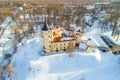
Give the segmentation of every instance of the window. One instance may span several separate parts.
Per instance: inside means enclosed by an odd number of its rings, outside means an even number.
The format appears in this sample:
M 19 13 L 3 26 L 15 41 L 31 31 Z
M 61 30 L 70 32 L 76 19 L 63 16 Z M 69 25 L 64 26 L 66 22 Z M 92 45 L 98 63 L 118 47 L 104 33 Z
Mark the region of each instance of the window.
M 44 38 L 43 34 L 42 37 Z
M 58 52 L 58 50 L 55 51 Z
M 49 37 L 50 39 L 50 34 Z
M 59 48 L 62 49 L 62 47 Z
M 67 44 L 70 45 L 70 43 Z

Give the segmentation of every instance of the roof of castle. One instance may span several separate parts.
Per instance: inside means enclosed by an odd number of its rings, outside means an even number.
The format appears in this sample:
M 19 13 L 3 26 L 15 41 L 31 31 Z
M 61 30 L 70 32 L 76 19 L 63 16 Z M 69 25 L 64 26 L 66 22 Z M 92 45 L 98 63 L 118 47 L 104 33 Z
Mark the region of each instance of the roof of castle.
M 77 38 L 70 36 L 63 37 L 61 36 L 59 37 L 54 37 L 52 43 L 61 42 L 69 41 L 73 41 Z
M 42 30 L 45 31 L 49 30 L 48 26 L 46 22 L 44 22 L 44 26 L 43 26 Z

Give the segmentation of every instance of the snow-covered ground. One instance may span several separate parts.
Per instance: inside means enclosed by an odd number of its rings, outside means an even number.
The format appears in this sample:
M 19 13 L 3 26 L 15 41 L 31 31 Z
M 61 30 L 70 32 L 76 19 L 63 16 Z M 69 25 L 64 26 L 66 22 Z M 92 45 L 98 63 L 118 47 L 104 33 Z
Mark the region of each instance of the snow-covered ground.
M 33 41 L 30 42 L 24 46 L 20 47 L 20 48 L 17 54 L 15 54 L 13 59 L 12 62 L 12 67 L 16 74 L 15 75 L 13 78 L 13 79 L 18 80 L 82 80 L 82 78 L 86 78 L 83 80 L 118 80 L 120 79 L 119 72 L 120 72 L 119 65 L 119 58 L 116 56 L 110 53 L 111 52 L 104 53 L 100 52 L 97 48 L 94 52 L 87 53 L 83 52 L 85 53 L 75 51 L 73 57 L 69 57 L 66 52 L 60 54 L 45 56 L 40 56 L 41 44 L 42 46 L 41 42 L 39 45 L 37 42 Z
M 96 49 L 94 51 L 87 53 L 89 52 L 81 52 L 77 51 L 77 50 L 73 52 L 74 54 L 74 56 L 73 57 L 69 57 L 68 54 L 68 52 L 63 52 L 59 54 L 50 55 L 46 56 L 42 56 L 40 55 L 44 53 L 42 52 L 43 48 L 43 44 L 42 42 L 35 39 L 33 39 L 23 43 L 26 45 L 20 46 L 19 45 L 18 51 L 13 57 L 12 61 L 11 66 L 14 72 L 12 80 L 119 80 L 120 78 L 119 74 L 120 72 L 120 63 L 119 56 L 114 55 L 110 52 L 106 52 L 104 53 Z M 87 38 L 91 38 L 95 43 L 97 45 L 102 45 L 106 43 L 102 42 L 101 38 L 99 38 L 99 35 L 102 33 L 97 30 L 90 31 L 84 34 L 82 38 L 83 39 Z
M 120 69 L 120 61 L 119 56 L 114 55 L 110 52 L 102 52 L 97 49 L 92 50 L 94 51 L 88 52 L 83 52 L 78 50 L 74 50 L 74 52 L 71 52 L 75 55 L 73 57 L 69 57 L 68 52 L 54 52 L 57 54 L 51 55 L 42 55 L 44 54 L 43 49 L 43 44 L 42 39 L 38 38 L 40 37 L 36 37 L 29 40 L 26 40 L 22 43 L 25 45 L 18 45 L 18 51 L 13 55 L 11 65 L 12 70 L 13 68 L 12 80 L 120 80 L 120 75 L 119 77 Z M 98 26 L 98 22 L 97 21 L 92 25 L 95 27 L 90 28 L 89 26 L 85 34 L 84 33 L 81 39 L 84 40 L 88 40 L 86 39 L 91 38 L 92 40 L 92 45 L 97 46 L 103 46 L 103 45 L 107 47 L 107 46 L 103 40 L 99 37 L 103 34 L 97 26 Z M 88 22 L 91 17 L 87 17 L 87 22 Z M 10 80 L 6 78 L 5 80 Z M 105 33 L 106 35 L 108 34 L 106 33 Z
M 106 38 L 108 38 L 115 43 L 119 45 L 120 45 L 120 36 L 118 40 L 117 41 L 115 36 L 115 38 L 111 37 L 112 31 L 110 31 L 103 34 L 104 35 L 108 37 Z

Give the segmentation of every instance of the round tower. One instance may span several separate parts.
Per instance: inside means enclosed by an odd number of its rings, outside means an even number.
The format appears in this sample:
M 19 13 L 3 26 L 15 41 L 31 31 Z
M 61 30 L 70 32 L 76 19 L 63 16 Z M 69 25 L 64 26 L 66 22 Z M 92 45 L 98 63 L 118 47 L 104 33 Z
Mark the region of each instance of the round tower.
M 42 35 L 44 44 L 45 52 L 51 52 L 52 50 L 52 44 L 51 43 L 53 39 L 53 33 L 49 26 L 48 26 L 46 22 L 45 23 L 42 29 Z

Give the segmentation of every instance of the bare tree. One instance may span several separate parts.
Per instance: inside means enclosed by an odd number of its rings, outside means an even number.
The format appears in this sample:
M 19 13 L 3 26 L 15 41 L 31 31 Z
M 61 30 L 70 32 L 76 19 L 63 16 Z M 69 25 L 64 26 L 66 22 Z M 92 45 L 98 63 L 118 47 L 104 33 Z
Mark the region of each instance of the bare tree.
M 111 12 L 111 14 L 110 21 L 113 26 L 113 28 L 111 36 L 115 37 L 115 35 L 114 35 L 117 29 L 118 20 L 120 16 L 120 13 L 118 12 Z

